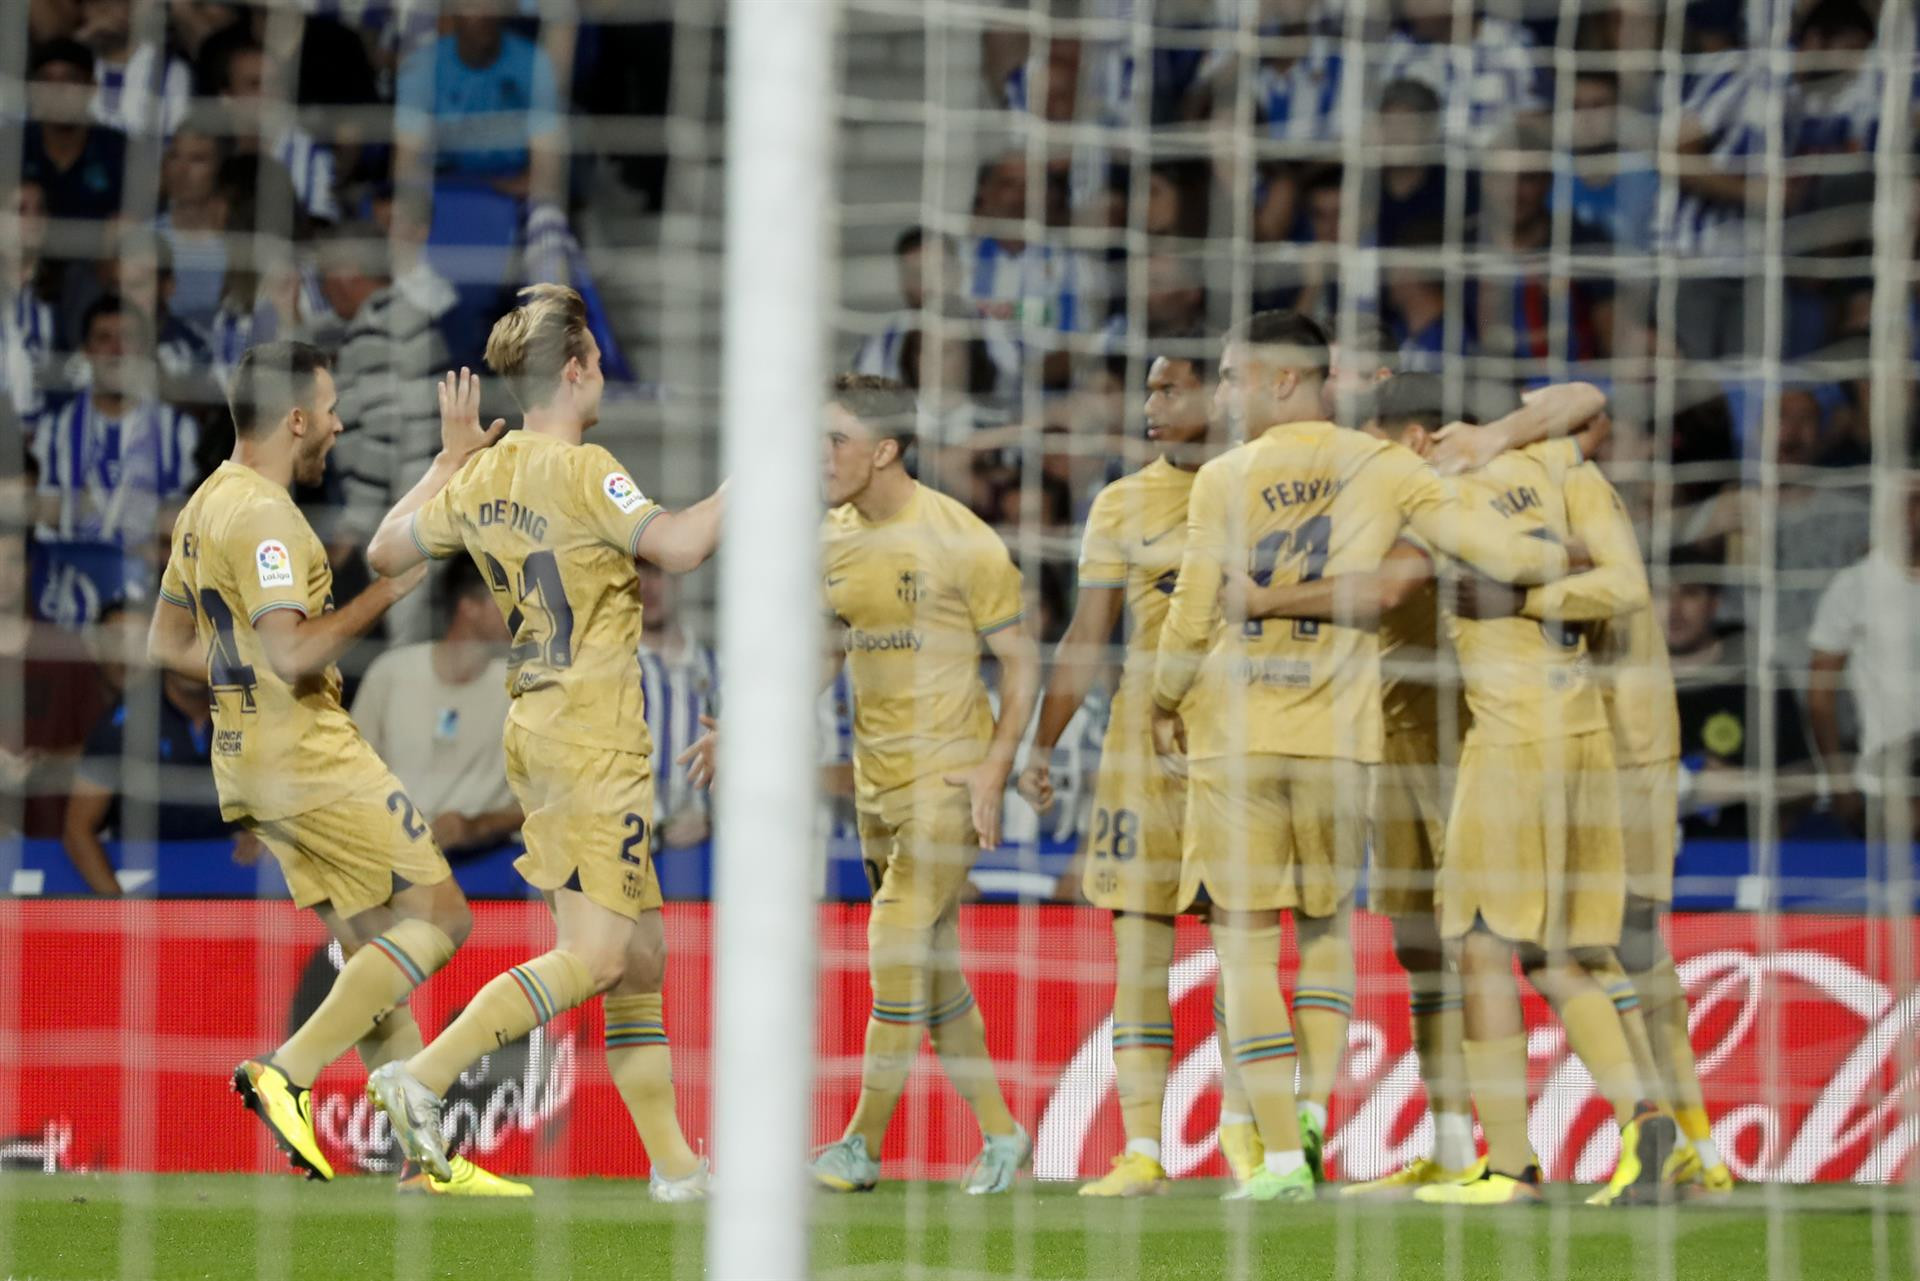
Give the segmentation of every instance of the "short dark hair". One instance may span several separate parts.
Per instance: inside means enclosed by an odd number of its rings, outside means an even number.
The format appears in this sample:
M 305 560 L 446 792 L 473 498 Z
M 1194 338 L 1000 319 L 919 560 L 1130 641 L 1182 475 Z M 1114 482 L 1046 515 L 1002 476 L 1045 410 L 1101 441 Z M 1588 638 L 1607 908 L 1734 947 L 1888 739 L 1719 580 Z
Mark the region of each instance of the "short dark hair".
M 451 626 L 458 605 L 468 598 L 485 598 L 492 601 L 492 591 L 476 563 L 470 556 L 458 555 L 448 559 L 435 585 L 433 597 L 439 634 L 444 635 Z
M 902 256 L 921 248 L 925 241 L 926 235 L 924 228 L 916 225 L 907 228 L 900 233 L 895 242 L 894 251 L 895 256 Z
M 37 78 L 39 72 L 49 65 L 63 63 L 80 67 L 90 80 L 94 75 L 96 63 L 94 54 L 85 44 L 70 38 L 56 38 L 45 42 L 34 49 L 29 66 L 29 78 Z
M 1427 115 L 1437 115 L 1441 109 L 1440 98 L 1433 88 L 1422 82 L 1409 79 L 1398 79 L 1386 85 L 1381 94 L 1379 110 L 1404 110 Z
M 224 94 L 232 88 L 232 67 L 234 59 L 242 54 L 253 53 L 265 57 L 265 48 L 253 35 L 248 24 L 237 22 L 206 38 L 199 52 L 199 69 L 208 88 L 215 94 Z
M 1801 16 L 1794 30 L 1793 40 L 1796 45 L 1803 44 L 1808 36 L 1816 33 L 1827 38 L 1851 32 L 1865 35 L 1870 41 L 1877 36 L 1877 23 L 1871 11 L 1859 0 L 1818 0 Z
M 101 295 L 85 308 L 79 328 L 79 339 L 83 346 L 90 336 L 94 324 L 98 319 L 111 316 L 121 316 L 135 313 L 135 309 L 118 292 L 109 292 Z
M 1199 352 L 1193 345 L 1183 343 L 1156 352 L 1156 358 L 1164 359 L 1171 363 L 1183 363 L 1187 365 L 1198 383 L 1205 385 L 1217 377 L 1216 361 L 1212 356 Z
M 1307 367 L 1324 380 L 1329 370 L 1329 340 L 1326 330 L 1309 315 L 1295 310 L 1270 310 L 1255 314 L 1230 334 L 1229 341 L 1264 347 L 1291 347 L 1299 349 L 1307 358 Z
M 880 437 L 897 441 L 904 459 L 917 435 L 917 402 L 913 392 L 903 381 L 871 375 L 844 373 L 834 379 L 829 400 L 862 423 Z
M 237 435 L 252 439 L 278 422 L 293 409 L 304 405 L 312 395 L 318 372 L 331 366 L 326 353 L 312 344 L 290 340 L 279 340 L 249 347 L 238 361 L 229 390 L 229 407 Z
M 1418 425 L 1430 431 L 1437 431 L 1446 421 L 1443 384 L 1439 376 L 1424 372 L 1397 373 L 1375 388 L 1372 420 L 1379 429 L 1398 439 L 1408 427 Z

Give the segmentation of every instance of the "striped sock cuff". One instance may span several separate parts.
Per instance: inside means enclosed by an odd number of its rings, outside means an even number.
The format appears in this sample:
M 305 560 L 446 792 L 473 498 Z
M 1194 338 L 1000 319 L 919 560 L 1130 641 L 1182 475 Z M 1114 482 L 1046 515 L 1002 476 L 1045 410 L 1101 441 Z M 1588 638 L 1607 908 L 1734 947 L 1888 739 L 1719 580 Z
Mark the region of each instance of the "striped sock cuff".
M 1609 985 L 1605 992 L 1617 1011 L 1623 1013 L 1638 1009 L 1640 1002 L 1637 992 L 1630 980 Z
M 383 935 L 373 938 L 370 944 L 397 966 L 412 985 L 417 987 L 424 982 L 427 976 L 426 972 L 416 963 L 396 944 Z
M 937 1027 L 963 1016 L 975 1007 L 975 999 L 969 987 L 963 987 L 959 993 L 928 1011 L 926 1021 L 930 1027 Z
M 1296 990 L 1293 1005 L 1296 1012 L 1302 1009 L 1312 1009 L 1329 1011 L 1344 1016 L 1351 1016 L 1353 1007 L 1353 994 L 1346 990 L 1301 987 Z
M 1294 1036 L 1289 1032 L 1266 1036 L 1250 1038 L 1233 1043 L 1232 1050 L 1235 1061 L 1241 1065 L 1279 1058 L 1292 1057 L 1296 1054 Z
M 550 1021 L 558 1011 L 547 985 L 529 965 L 513 966 L 508 972 L 513 977 L 532 1007 L 541 1024 Z
M 1172 1051 L 1174 1044 L 1174 1032 L 1172 1023 L 1116 1023 L 1112 1027 L 1112 1048 L 1115 1052 L 1137 1049 Z
M 927 1021 L 927 1009 L 924 1002 L 900 1002 L 884 1001 L 876 996 L 872 1004 L 871 1018 L 878 1022 L 901 1025 L 919 1024 Z
M 1410 1012 L 1416 1016 L 1448 1012 L 1463 1009 L 1463 997 L 1457 993 L 1446 994 L 1438 993 L 1413 993 L 1410 998 Z
M 607 1024 L 605 1028 L 605 1047 L 610 1050 L 628 1048 L 663 1047 L 668 1045 L 668 1038 L 663 1022 L 656 1020 L 641 1020 Z

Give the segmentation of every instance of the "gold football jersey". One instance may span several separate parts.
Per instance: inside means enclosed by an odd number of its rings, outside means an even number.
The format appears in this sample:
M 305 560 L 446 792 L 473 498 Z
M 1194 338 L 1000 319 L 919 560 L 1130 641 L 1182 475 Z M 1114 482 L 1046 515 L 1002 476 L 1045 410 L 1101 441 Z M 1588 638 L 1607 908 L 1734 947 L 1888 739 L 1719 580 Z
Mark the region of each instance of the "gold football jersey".
M 1244 564 L 1257 583 L 1296 582 L 1375 569 L 1407 526 L 1436 548 L 1463 557 L 1504 581 L 1532 583 L 1552 580 L 1566 571 L 1564 547 L 1517 536 L 1497 519 L 1459 504 L 1418 456 L 1400 446 L 1324 422 L 1281 424 L 1203 466 L 1196 479 L 1189 506 L 1188 541 L 1160 647 L 1154 689 L 1156 703 L 1183 711 L 1190 754 L 1197 759 L 1254 752 L 1379 761 L 1383 728 L 1378 633 L 1313 621 L 1257 620 L 1229 628 L 1221 620 L 1218 595 L 1227 563 Z
M 1079 586 L 1124 590 L 1129 628 L 1121 684 L 1123 691 L 1143 690 L 1151 681 L 1154 658 L 1177 578 L 1186 540 L 1188 502 L 1196 473 L 1175 466 L 1162 458 L 1104 487 L 1095 498 L 1088 515 L 1078 567 Z
M 1381 669 L 1381 692 L 1384 723 L 1386 730 L 1411 730 L 1434 734 L 1439 732 L 1439 688 L 1443 683 L 1456 690 L 1458 683 L 1450 654 L 1441 643 L 1437 585 L 1431 579 L 1414 590 L 1394 609 L 1381 616 L 1378 633 Z
M 840 631 L 854 695 L 854 766 L 857 801 L 866 808 L 885 792 L 946 771 L 970 768 L 982 758 L 993 733 L 994 717 L 979 673 L 981 638 L 1020 622 L 1023 609 L 1020 576 L 1000 538 L 960 502 L 919 484 L 906 506 L 886 521 L 869 522 L 849 504 L 828 512 L 823 529 L 824 597 Z
M 341 705 L 341 676 L 336 666 L 290 685 L 274 673 L 255 625 L 270 612 L 286 609 L 311 618 L 334 608 L 331 572 L 325 549 L 285 488 L 231 459 L 222 463 L 191 497 L 176 520 L 160 593 L 169 603 L 192 610 L 198 641 L 207 648 L 214 731 L 211 761 L 224 819 L 272 820 L 302 814 L 384 780 L 388 772 Z
M 642 533 L 662 509 L 646 497 L 610 452 L 595 444 L 577 445 L 520 429 L 469 460 L 449 484 L 414 515 L 411 534 L 422 553 L 438 559 L 466 550 L 484 574 L 511 635 L 507 681 L 511 721 L 534 735 L 583 746 L 651 754 L 637 652 L 642 619 L 635 562 Z
M 1631 518 L 1615 490 L 1598 468 L 1590 464 L 1570 472 L 1564 490 L 1570 526 L 1595 561 L 1597 569 L 1530 591 L 1526 608 L 1529 615 L 1594 620 L 1587 630 L 1602 699 L 1613 732 L 1616 762 L 1622 766 L 1673 761 L 1681 753 L 1676 691 L 1664 634 L 1650 602 L 1620 612 L 1627 601 L 1640 599 L 1646 591 L 1640 551 Z
M 1573 736 L 1607 728 L 1583 628 L 1549 611 L 1539 618 L 1514 615 L 1482 620 L 1464 619 L 1450 613 L 1445 623 L 1459 661 L 1475 739 L 1484 744 L 1515 745 Z M 1502 454 L 1482 470 L 1461 475 L 1454 483 L 1462 502 L 1499 520 L 1516 535 L 1545 545 L 1564 546 L 1571 533 L 1562 483 L 1569 458 L 1558 442 L 1552 446 Z M 1529 595 L 1530 602 L 1560 588 L 1558 581 Z

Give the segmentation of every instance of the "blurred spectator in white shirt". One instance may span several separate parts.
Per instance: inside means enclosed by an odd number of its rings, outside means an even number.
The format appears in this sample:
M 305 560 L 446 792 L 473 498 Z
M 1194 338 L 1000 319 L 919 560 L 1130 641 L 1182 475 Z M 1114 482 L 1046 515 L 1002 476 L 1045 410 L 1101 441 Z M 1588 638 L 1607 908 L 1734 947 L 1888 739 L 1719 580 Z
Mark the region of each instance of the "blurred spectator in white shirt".
M 435 839 L 447 853 L 488 850 L 500 844 L 521 827 L 522 815 L 506 779 L 502 731 L 508 710 L 506 648 L 509 638 L 499 608 L 478 567 L 464 554 L 446 562 L 434 594 L 444 618 L 440 641 L 391 648 L 371 664 L 355 695 L 351 713 L 371 746 L 390 764 L 420 812 L 429 817 Z
M 691 636 L 678 617 L 676 580 L 648 562 L 638 563 L 643 629 L 639 652 L 647 727 L 652 741 L 655 788 L 654 847 L 676 848 L 700 844 L 710 835 L 708 793 L 689 784 L 686 768 L 675 759 L 703 734 L 700 717 L 717 715 L 718 679 L 717 661 L 713 648 Z

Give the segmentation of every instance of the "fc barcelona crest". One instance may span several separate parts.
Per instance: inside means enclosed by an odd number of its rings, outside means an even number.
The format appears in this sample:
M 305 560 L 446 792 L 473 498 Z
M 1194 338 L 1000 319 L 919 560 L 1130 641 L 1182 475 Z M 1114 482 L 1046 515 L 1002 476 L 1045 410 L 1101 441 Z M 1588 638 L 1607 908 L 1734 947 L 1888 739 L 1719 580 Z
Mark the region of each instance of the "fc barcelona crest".
M 903 570 L 897 575 L 896 594 L 903 603 L 914 604 L 920 600 L 923 586 L 923 577 L 920 572 L 912 570 Z

